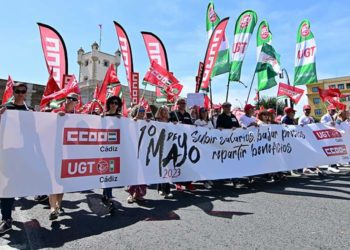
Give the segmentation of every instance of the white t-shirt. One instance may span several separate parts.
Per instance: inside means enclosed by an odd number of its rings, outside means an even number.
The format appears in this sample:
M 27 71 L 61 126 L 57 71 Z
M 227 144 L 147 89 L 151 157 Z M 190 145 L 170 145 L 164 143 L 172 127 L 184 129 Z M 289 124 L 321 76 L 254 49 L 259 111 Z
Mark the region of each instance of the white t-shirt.
M 314 118 L 310 116 L 303 115 L 299 118 L 298 123 L 298 125 L 305 125 L 313 123 L 315 123 Z
M 249 117 L 246 115 L 242 115 L 239 120 L 240 125 L 243 127 L 247 128 L 251 123 L 255 123 L 257 122 L 255 117 L 251 116 L 253 117 Z
M 211 121 L 206 122 L 205 120 L 197 119 L 194 123 L 194 125 L 202 127 L 213 128 L 214 128 L 214 127 Z
M 321 123 L 329 123 L 334 122 L 334 120 L 332 116 L 328 113 L 324 115 L 323 115 L 321 119 Z

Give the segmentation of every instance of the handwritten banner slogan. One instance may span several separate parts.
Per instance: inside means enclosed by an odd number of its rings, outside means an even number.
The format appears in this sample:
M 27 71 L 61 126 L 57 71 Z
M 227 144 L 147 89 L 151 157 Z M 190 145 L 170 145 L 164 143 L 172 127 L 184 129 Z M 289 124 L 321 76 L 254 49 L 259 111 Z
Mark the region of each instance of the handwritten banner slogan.
M 350 128 L 348 123 L 333 129 L 318 123 L 306 127 L 274 125 L 255 128 L 230 130 L 217 130 L 179 124 L 137 121 L 121 118 L 73 114 L 62 117 L 49 113 L 6 111 L 0 121 L 0 197 L 16 197 L 87 190 L 97 188 L 156 183 L 222 179 L 254 175 L 349 161 Z

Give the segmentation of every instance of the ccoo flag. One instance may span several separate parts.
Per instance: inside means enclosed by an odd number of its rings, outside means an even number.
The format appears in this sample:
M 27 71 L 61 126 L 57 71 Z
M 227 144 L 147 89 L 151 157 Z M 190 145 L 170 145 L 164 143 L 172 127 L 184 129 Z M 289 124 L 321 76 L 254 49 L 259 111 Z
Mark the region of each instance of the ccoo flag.
M 37 23 L 39 27 L 40 34 L 42 47 L 49 75 L 52 71 L 55 80 L 61 89 L 65 86 L 63 80 L 65 74 L 68 74 L 68 65 L 67 52 L 65 44 L 63 39 L 59 33 L 55 29 L 50 26 L 41 23 Z
M 229 43 L 225 33 L 219 49 L 218 56 L 215 63 L 212 73 L 212 77 L 229 72 L 230 70 L 230 58 Z M 214 5 L 212 1 L 208 5 L 206 19 L 206 30 L 208 35 L 208 39 L 210 39 L 211 35 L 212 34 L 214 29 L 218 24 L 220 22 L 220 18 L 219 17 L 216 13 L 214 9 Z
M 229 76 L 229 81 L 239 81 L 240 79 L 242 65 L 247 49 L 250 39 L 256 25 L 257 21 L 257 14 L 251 10 L 247 10 L 242 13 L 237 20 L 236 23 L 234 35 L 234 41 L 232 49 L 233 57 L 233 62 L 232 60 Z
M 257 73 L 261 72 L 265 72 L 265 77 L 261 79 L 258 83 L 258 89 L 259 91 L 264 90 L 276 85 L 275 76 L 281 72 L 281 70 L 279 60 L 279 56 L 271 45 L 264 43 L 262 46 L 257 65 L 256 69 Z
M 298 30 L 297 37 L 296 51 L 295 60 L 295 66 L 294 85 L 301 85 L 313 83 L 317 82 L 316 67 L 316 63 L 315 59 L 316 51 L 317 50 L 315 40 L 313 34 L 310 29 L 310 22 L 307 20 L 303 20 L 300 25 Z

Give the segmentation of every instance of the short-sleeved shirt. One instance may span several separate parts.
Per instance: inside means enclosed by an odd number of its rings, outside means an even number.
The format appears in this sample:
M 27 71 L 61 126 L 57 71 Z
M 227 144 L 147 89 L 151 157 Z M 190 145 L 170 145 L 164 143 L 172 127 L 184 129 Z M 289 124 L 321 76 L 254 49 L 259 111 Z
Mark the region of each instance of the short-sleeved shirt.
M 296 125 L 295 120 L 290 118 L 291 117 L 285 116 L 282 121 L 281 123 L 283 124 L 292 125 Z
M 32 110 L 34 109 L 25 105 L 17 105 L 13 103 L 8 103 L 2 106 L 7 108 L 5 109 L 12 110 L 20 110 L 27 111 Z
M 198 119 L 194 122 L 194 125 L 202 127 L 213 128 L 214 128 L 214 127 L 211 121 L 209 120 L 208 122 L 204 120 Z
M 228 114 L 223 113 L 219 115 L 217 121 L 217 128 L 232 129 L 234 127 L 238 128 L 239 127 L 240 127 L 238 120 L 235 115 L 234 116 L 231 112 L 229 116 Z
M 256 118 L 252 116 L 253 117 L 250 117 L 246 115 L 242 115 L 239 120 L 241 126 L 247 128 L 251 123 L 255 123 L 257 122 Z
M 172 122 L 181 122 L 182 124 L 186 124 L 193 125 L 191 117 L 189 113 L 185 111 L 186 112 L 182 113 L 178 111 L 173 111 L 169 113 L 170 118 L 169 121 Z
M 334 122 L 334 118 L 328 113 L 324 115 L 323 115 L 321 119 L 321 123 L 327 123 L 325 124 L 329 123 Z
M 313 123 L 315 123 L 314 118 L 310 116 L 303 115 L 299 118 L 298 123 L 300 125 L 305 125 Z

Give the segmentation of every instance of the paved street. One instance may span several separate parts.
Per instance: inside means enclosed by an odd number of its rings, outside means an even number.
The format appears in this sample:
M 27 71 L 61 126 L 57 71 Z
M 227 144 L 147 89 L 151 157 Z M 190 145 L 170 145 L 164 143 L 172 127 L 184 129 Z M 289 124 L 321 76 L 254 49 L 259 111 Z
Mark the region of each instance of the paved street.
M 0 248 L 38 249 L 45 248 L 76 249 L 224 249 L 350 249 L 350 168 L 343 168 L 340 174 L 330 174 L 322 180 L 316 176 L 291 177 L 286 181 L 275 183 L 269 183 L 258 181 L 250 187 L 235 188 L 230 184 L 218 183 L 212 190 L 206 190 L 198 183 L 195 193 L 183 192 L 174 192 L 174 200 L 166 200 L 161 198 L 152 186 L 148 191 L 147 200 L 138 205 L 126 203 L 127 194 L 122 188 L 114 189 L 113 193 L 117 210 L 114 215 L 109 215 L 107 209 L 100 204 L 101 190 L 65 194 L 63 206 L 66 212 L 56 221 L 52 222 L 48 220 L 49 209 L 47 204 L 34 202 L 32 197 L 22 198 L 15 202 L 14 221 L 14 230 L 0 237 Z

